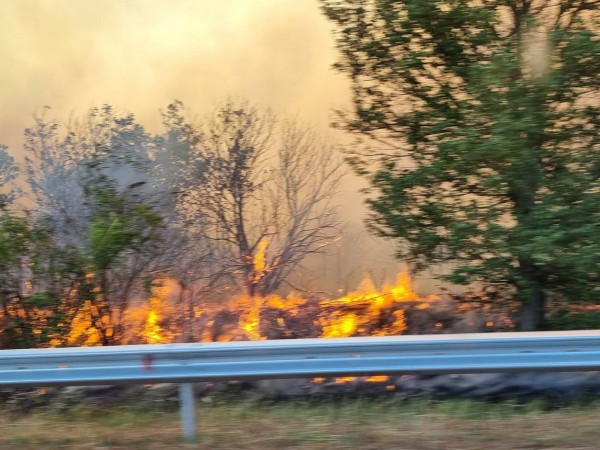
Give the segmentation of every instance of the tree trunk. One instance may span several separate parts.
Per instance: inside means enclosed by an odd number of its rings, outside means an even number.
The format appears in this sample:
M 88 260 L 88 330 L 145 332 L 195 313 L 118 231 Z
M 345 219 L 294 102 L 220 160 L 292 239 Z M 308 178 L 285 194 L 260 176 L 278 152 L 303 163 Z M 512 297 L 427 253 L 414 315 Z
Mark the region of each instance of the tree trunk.
M 540 330 L 543 324 L 545 313 L 545 294 L 541 286 L 535 285 L 526 292 L 519 292 L 519 297 L 522 302 L 518 324 L 519 331 L 533 331 Z

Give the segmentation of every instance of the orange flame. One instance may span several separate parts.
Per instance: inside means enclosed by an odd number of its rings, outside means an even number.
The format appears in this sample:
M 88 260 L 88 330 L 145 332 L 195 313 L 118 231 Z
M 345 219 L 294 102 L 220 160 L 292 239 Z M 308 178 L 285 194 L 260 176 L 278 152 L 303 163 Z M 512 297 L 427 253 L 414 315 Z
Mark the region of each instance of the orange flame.
M 264 276 L 267 268 L 266 259 L 266 251 L 269 244 L 268 238 L 264 237 L 258 242 L 256 251 L 255 255 L 253 259 L 253 265 L 254 269 L 250 279 L 251 283 L 257 284 Z
M 161 282 L 161 283 L 153 286 L 151 290 L 151 296 L 149 302 L 150 309 L 148 314 L 142 334 L 148 344 L 166 343 L 170 341 L 162 327 L 160 325 L 162 318 L 159 310 L 163 307 L 170 289 L 169 287 Z
M 71 322 L 71 328 L 67 338 L 67 345 L 94 346 L 100 344 L 101 336 L 99 330 L 93 325 L 92 310 L 93 307 L 91 301 L 86 300 Z
M 363 279 L 356 290 L 338 298 L 328 299 L 299 296 L 293 293 L 285 297 L 277 295 L 259 296 L 240 295 L 229 300 L 224 307 L 212 306 L 194 306 L 190 313 L 194 320 L 203 322 L 200 341 L 264 340 L 270 338 L 316 337 L 331 338 L 371 335 L 379 336 L 404 334 L 407 327 L 402 302 L 415 302 L 410 306 L 416 310 L 429 308 L 431 302 L 436 300 L 435 295 L 424 298 L 418 296 L 408 273 L 403 272 L 398 275 L 395 283 L 378 288 L 369 275 Z M 172 324 L 167 328 L 163 319 L 173 317 L 175 306 L 169 303 L 169 296 L 176 285 L 173 280 L 164 279 L 152 286 L 147 306 L 138 308 L 132 316 L 135 327 L 130 331 L 149 344 L 172 342 L 177 333 Z M 99 315 L 88 300 L 73 319 L 71 333 L 66 337 L 69 345 L 99 345 L 101 336 L 93 321 L 101 320 L 104 325 L 109 325 L 109 317 L 93 318 Z M 256 253 L 253 259 L 253 281 L 258 282 L 267 271 L 266 252 L 269 242 L 263 238 L 258 244 Z M 396 389 L 387 376 L 360 377 L 362 381 L 386 384 L 385 388 L 389 390 Z M 360 378 L 354 377 L 336 377 L 328 379 L 319 377 L 312 380 L 316 383 L 323 383 L 329 380 L 335 383 L 350 383 Z M 301 331 L 296 334 L 292 330 L 302 321 Z M 274 327 L 279 334 L 269 334 Z M 435 327 L 442 327 L 442 323 L 436 323 Z M 308 328 L 309 334 L 303 334 Z
M 339 312 L 335 312 L 330 316 L 325 316 L 320 319 L 323 327 L 323 337 L 348 337 L 358 334 L 362 334 L 380 315 L 383 309 L 390 308 L 394 303 L 415 300 L 419 297 L 414 291 L 409 275 L 403 272 L 398 275 L 397 284 L 390 286 L 384 286 L 383 290 L 378 290 L 370 277 L 366 277 L 359 286 L 357 291 L 340 298 L 326 302 L 331 307 L 338 307 Z M 400 308 L 392 313 L 394 320 L 386 326 L 369 334 L 382 335 L 402 334 L 406 328 L 404 313 Z M 359 315 L 355 312 L 343 312 L 343 304 L 357 306 L 364 305 L 363 314 Z
M 199 328 L 199 341 L 224 341 L 257 340 L 308 337 L 334 338 L 371 335 L 378 336 L 403 334 L 407 327 L 402 302 L 413 302 L 411 307 L 415 309 L 426 309 L 437 297 L 420 298 L 416 293 L 409 275 L 403 272 L 398 275 L 395 284 L 388 284 L 378 288 L 370 277 L 365 277 L 356 289 L 341 297 L 330 299 L 300 296 L 292 293 L 284 297 L 279 295 L 259 296 L 240 295 L 230 299 L 225 305 L 195 305 L 186 319 L 176 311 L 176 305 L 171 301 L 179 286 L 171 279 L 162 279 L 152 287 L 147 305 L 128 309 L 126 316 L 129 322 L 125 325 L 130 340 L 122 343 L 144 341 L 150 344 L 172 342 L 178 334 L 178 319 L 193 320 Z M 90 302 L 86 302 L 74 319 L 67 343 L 71 345 L 100 345 L 100 334 L 94 325 L 94 307 Z M 256 275 L 263 276 L 266 265 L 264 256 L 269 242 L 264 239 L 259 242 L 253 264 Z M 169 326 L 164 325 L 168 318 Z M 105 316 L 102 321 L 110 319 Z
M 266 265 L 266 250 L 270 241 L 266 238 L 262 238 L 259 242 L 257 246 L 257 250 L 254 259 L 254 267 L 256 274 L 260 274 L 264 272 Z
M 316 322 L 320 331 L 318 337 L 329 338 L 346 337 L 362 335 L 393 335 L 402 334 L 406 329 L 404 313 L 398 303 L 418 300 L 419 296 L 415 292 L 411 279 L 407 273 L 399 273 L 395 285 L 384 285 L 383 289 L 378 289 L 370 277 L 366 277 L 358 286 L 357 290 L 339 298 L 317 300 L 319 312 Z M 261 329 L 262 324 L 268 327 L 269 323 L 263 323 L 265 314 L 277 315 L 276 310 L 283 314 L 271 320 L 270 326 L 286 327 L 286 318 L 296 317 L 316 301 L 290 294 L 286 297 L 274 295 L 263 297 L 237 296 L 229 301 L 224 310 L 236 313 L 239 318 L 237 325 L 230 325 L 227 330 L 219 330 L 219 334 L 216 338 L 209 332 L 204 333 L 202 340 L 207 341 L 216 339 L 221 341 L 234 340 L 263 340 L 267 338 Z M 266 247 L 266 243 L 260 246 L 255 263 L 255 268 L 260 269 L 264 267 L 260 256 Z M 427 308 L 429 303 L 421 301 L 417 308 Z M 215 327 L 215 320 L 207 322 L 207 327 Z

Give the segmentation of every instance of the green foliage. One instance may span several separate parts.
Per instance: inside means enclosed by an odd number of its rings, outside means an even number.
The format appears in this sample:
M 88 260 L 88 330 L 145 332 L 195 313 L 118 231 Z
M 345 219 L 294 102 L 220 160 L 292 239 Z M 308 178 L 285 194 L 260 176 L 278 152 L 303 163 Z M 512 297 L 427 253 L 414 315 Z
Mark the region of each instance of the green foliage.
M 162 225 L 162 218 L 151 209 L 149 205 L 141 204 L 130 204 L 125 196 L 118 194 L 115 188 L 100 187 L 95 191 L 96 209 L 90 223 L 89 237 L 90 241 L 91 261 L 93 269 L 103 271 L 108 269 L 117 262 L 119 257 L 125 253 L 138 250 L 149 241 L 158 239 L 157 229 Z
M 129 190 L 119 193 L 116 183 L 105 177 L 89 177 L 87 188 L 87 201 L 91 211 L 87 229 L 86 244 L 82 246 L 61 242 L 52 221 L 44 217 L 37 223 L 27 216 L 21 217 L 5 209 L 0 209 L 0 303 L 3 313 L 0 317 L 0 347 L 17 348 L 67 344 L 73 318 L 86 302 L 91 301 L 100 317 L 110 316 L 111 308 L 107 301 L 109 297 L 109 272 L 120 269 L 125 265 L 127 257 L 143 251 L 146 245 L 159 239 L 159 230 L 162 225 L 161 217 Z M 114 330 L 101 321 L 104 332 L 114 335 Z
M 25 303 L 30 306 L 41 308 L 55 307 L 60 305 L 61 301 L 60 297 L 56 293 L 52 292 L 40 292 L 31 295 L 25 299 Z
M 8 152 L 7 146 L 0 145 L 0 208 L 6 207 L 12 199 L 14 192 L 11 188 L 10 184 L 16 177 L 18 173 L 18 168 L 15 163 L 13 157 Z
M 337 43 L 342 57 L 337 67 L 352 78 L 354 115 L 343 120 L 349 131 L 372 138 L 379 151 L 350 154 L 350 160 L 356 171 L 370 180 L 371 227 L 379 234 L 399 240 L 398 257 L 411 261 L 418 270 L 437 263 L 452 263 L 453 270 L 448 278 L 455 283 L 483 282 L 514 286 L 525 306 L 535 308 L 528 327 L 540 327 L 546 291 L 558 291 L 572 298 L 597 299 L 600 285 L 600 170 L 599 103 L 589 100 L 600 90 L 600 40 L 598 34 L 598 5 L 593 2 L 581 8 L 569 4 L 554 9 L 530 2 L 496 1 L 351 0 L 347 2 L 321 0 L 326 15 L 337 24 Z
M 0 146 L 0 309 L 0 347 L 24 347 L 81 344 L 92 335 L 91 342 L 97 342 L 97 336 L 105 346 L 115 342 L 120 331 L 118 321 L 130 300 L 140 294 L 144 278 L 154 277 L 165 251 L 160 241 L 164 234 L 164 225 L 157 204 L 166 205 L 168 196 L 151 186 L 152 178 L 149 173 L 150 151 L 161 140 L 148 134 L 132 115 L 117 115 L 110 106 L 92 108 L 81 122 L 75 120 L 64 127 L 44 117 L 47 112 L 35 117 L 33 126 L 25 130 L 25 178 L 36 209 L 16 215 L 17 206 L 12 202 L 16 192 L 10 185 L 18 173 L 17 167 L 5 147 Z M 98 333 L 88 333 L 87 326 L 96 327 Z M 78 324 L 76 333 L 71 333 L 74 324 Z
M 0 211 L 0 267 L 7 267 L 16 263 L 26 250 L 30 242 L 32 235 L 31 230 L 26 220 L 11 214 Z
M 27 219 L 5 211 L 0 213 L 0 306 L 3 312 L 1 319 L 0 347 L 24 348 L 42 345 L 48 342 L 53 332 L 62 332 L 59 310 L 63 302 L 56 292 L 50 290 L 31 293 L 28 289 L 23 289 L 24 284 L 32 285 L 42 273 L 46 284 L 49 280 L 46 271 L 41 270 L 42 260 L 47 257 L 48 243 L 46 231 L 29 223 Z
M 547 317 L 544 323 L 544 329 L 549 330 L 562 330 L 567 331 L 571 330 L 594 329 L 600 329 L 600 311 L 576 312 L 574 313 L 568 310 L 562 310 L 554 313 Z
M 126 263 L 127 256 L 143 251 L 145 245 L 159 239 L 159 229 L 162 225 L 162 219 L 150 206 L 117 191 L 113 185 L 107 182 L 95 184 L 92 198 L 93 212 L 89 225 L 89 247 L 58 244 L 52 229 L 41 224 L 31 223 L 29 219 L 0 211 L 0 305 L 5 313 L 1 316 L 0 347 L 23 348 L 49 345 L 51 339 L 54 345 L 66 344 L 73 317 L 86 301 L 91 301 L 103 315 L 110 315 L 111 309 L 107 302 L 109 293 L 106 281 L 109 271 L 118 269 Z M 24 283 L 31 287 L 23 290 Z

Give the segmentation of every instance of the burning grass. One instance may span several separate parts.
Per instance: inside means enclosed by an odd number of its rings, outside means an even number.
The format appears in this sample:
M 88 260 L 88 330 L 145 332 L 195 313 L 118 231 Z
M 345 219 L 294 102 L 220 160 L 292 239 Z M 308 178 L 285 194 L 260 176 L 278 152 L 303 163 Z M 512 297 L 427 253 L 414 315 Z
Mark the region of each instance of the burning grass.
M 422 298 L 416 293 L 410 275 L 400 272 L 395 283 L 377 287 L 369 277 L 365 278 L 355 290 L 337 298 L 326 298 L 315 295 L 301 296 L 291 292 L 288 296 L 272 295 L 263 296 L 235 295 L 226 302 L 212 303 L 197 300 L 191 317 L 182 315 L 180 306 L 177 302 L 179 285 L 169 279 L 158 280 L 153 286 L 147 303 L 125 311 L 124 320 L 129 334 L 119 343 L 158 343 L 177 342 L 182 336 L 182 321 L 191 321 L 187 327 L 195 332 L 185 338 L 203 342 L 303 338 L 314 337 L 331 338 L 374 335 L 379 336 L 404 334 L 407 330 L 405 309 L 426 309 L 439 300 L 435 295 Z M 87 303 L 76 316 L 66 343 L 70 345 L 100 345 L 100 326 L 93 321 L 93 306 Z M 255 261 L 258 277 L 264 269 L 260 251 Z M 110 318 L 105 316 L 107 323 L 102 325 L 110 326 Z
M 233 402 L 202 405 L 198 413 L 200 439 L 194 443 L 182 443 L 179 439 L 179 419 L 176 413 L 143 413 L 128 409 L 101 410 L 87 408 L 65 414 L 38 413 L 16 419 L 0 415 L 0 448 L 29 450 L 62 448 L 77 449 L 257 449 L 419 449 L 423 450 L 454 449 L 597 449 L 600 438 L 600 405 L 580 406 L 547 411 L 541 403 L 517 404 L 492 404 L 462 401 L 400 403 L 392 401 L 356 399 L 339 402 L 326 401 L 318 403 L 290 402 L 258 405 L 254 402 Z
M 213 303 L 195 298 L 192 311 L 184 311 L 178 302 L 181 296 L 180 287 L 174 280 L 164 279 L 155 282 L 147 302 L 131 308 L 124 313 L 124 321 L 127 332 L 120 343 L 126 344 L 179 342 L 183 337 L 183 322 L 187 322 L 188 334 L 184 340 L 211 342 L 276 339 L 313 338 L 334 338 L 356 336 L 379 336 L 404 334 L 407 330 L 406 310 L 426 310 L 439 301 L 438 297 L 432 295 L 422 299 L 417 293 L 408 273 L 400 273 L 394 283 L 377 287 L 370 277 L 366 277 L 355 290 L 337 298 L 290 293 L 286 296 L 277 295 L 255 296 L 240 294 L 232 296 L 228 301 Z M 101 341 L 98 324 L 93 323 L 92 304 L 84 306 L 72 322 L 72 330 L 66 342 L 70 345 L 100 345 Z M 255 261 L 258 277 L 263 269 L 260 251 Z
M 485 292 L 457 297 L 448 294 L 423 296 L 418 294 L 409 274 L 403 271 L 394 282 L 378 286 L 367 276 L 355 290 L 336 298 L 320 295 L 291 293 L 285 296 L 275 294 L 262 296 L 238 294 L 225 301 L 209 301 L 205 299 L 188 297 L 189 303 L 182 303 L 183 294 L 182 287 L 173 279 L 154 280 L 148 300 L 129 307 L 119 320 L 122 326 L 117 342 L 121 344 L 150 344 L 176 342 L 216 342 L 277 339 L 314 338 L 335 338 L 357 336 L 386 336 L 390 335 L 485 331 L 511 328 L 512 324 L 505 311 L 499 313 L 488 309 L 497 303 L 495 299 L 488 298 Z M 101 324 L 95 323 L 94 305 L 86 304 L 73 319 L 72 329 L 67 338 L 67 345 L 85 346 L 101 344 L 101 327 L 111 329 L 110 316 L 103 317 Z M 258 257 L 255 262 L 258 274 L 263 264 Z M 59 340 L 49 345 L 62 345 Z
M 356 336 L 379 336 L 404 334 L 407 330 L 405 309 L 428 309 L 432 302 L 438 302 L 436 295 L 421 299 L 415 292 L 408 273 L 400 273 L 395 284 L 385 285 L 378 289 L 368 276 L 360 284 L 356 290 L 338 298 L 320 298 L 316 296 L 303 297 L 293 294 L 283 297 L 276 295 L 262 297 L 240 296 L 234 297 L 224 305 L 200 311 L 197 315 L 201 341 L 225 341 L 304 338 L 310 337 L 333 338 Z

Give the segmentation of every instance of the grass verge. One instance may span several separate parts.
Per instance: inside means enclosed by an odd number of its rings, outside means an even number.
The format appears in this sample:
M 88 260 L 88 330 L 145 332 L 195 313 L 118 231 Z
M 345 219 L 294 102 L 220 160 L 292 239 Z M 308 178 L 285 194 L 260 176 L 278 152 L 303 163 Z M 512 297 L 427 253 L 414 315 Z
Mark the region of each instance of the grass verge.
M 179 437 L 179 418 L 177 413 L 139 412 L 132 408 L 82 408 L 63 414 L 39 411 L 26 416 L 16 417 L 0 413 L 0 449 L 92 449 L 96 450 L 117 449 L 323 449 L 399 450 L 482 449 L 598 449 L 600 440 L 600 404 L 573 406 L 549 410 L 543 402 L 492 404 L 468 401 L 421 401 L 402 403 L 386 400 L 351 399 L 342 401 L 258 403 L 252 402 L 226 402 L 199 406 L 198 427 L 200 437 L 194 443 L 183 443 Z

